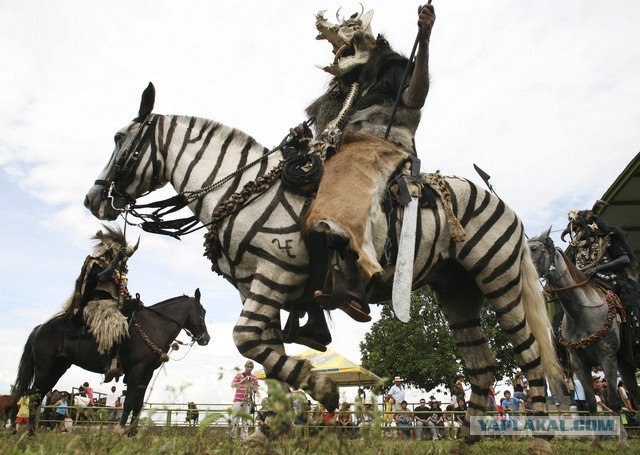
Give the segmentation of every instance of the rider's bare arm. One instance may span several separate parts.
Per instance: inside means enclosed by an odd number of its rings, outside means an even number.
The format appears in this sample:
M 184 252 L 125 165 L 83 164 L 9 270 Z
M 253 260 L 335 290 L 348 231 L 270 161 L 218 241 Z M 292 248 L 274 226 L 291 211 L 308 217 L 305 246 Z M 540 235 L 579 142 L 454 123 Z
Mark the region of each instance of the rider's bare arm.
M 584 270 L 584 274 L 588 277 L 590 277 L 596 273 L 611 270 L 615 270 L 625 266 L 629 264 L 630 260 L 628 255 L 624 254 L 624 255 L 619 256 L 609 262 L 601 264 L 597 266 Z
M 98 281 L 110 281 L 113 277 L 113 273 L 116 268 L 119 264 L 121 260 L 125 257 L 126 253 L 126 249 L 123 247 L 118 253 L 111 263 L 101 272 L 97 276 Z
M 418 25 L 419 27 L 418 48 L 416 53 L 415 66 L 411 79 L 407 88 L 403 93 L 402 100 L 405 106 L 411 109 L 419 109 L 423 107 L 429 90 L 429 66 L 428 62 L 429 52 L 429 42 L 432 29 L 436 16 L 432 5 L 424 5 L 419 8 L 419 14 Z

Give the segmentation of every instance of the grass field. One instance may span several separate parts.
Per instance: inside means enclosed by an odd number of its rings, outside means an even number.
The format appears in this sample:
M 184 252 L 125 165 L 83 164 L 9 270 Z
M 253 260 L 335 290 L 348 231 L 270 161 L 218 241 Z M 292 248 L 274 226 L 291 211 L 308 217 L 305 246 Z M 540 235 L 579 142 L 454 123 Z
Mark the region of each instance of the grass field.
M 123 455 L 128 454 L 279 454 L 348 454 L 353 455 L 376 454 L 448 454 L 454 441 L 404 441 L 390 438 L 370 436 L 354 440 L 336 437 L 335 432 L 326 432 L 310 438 L 284 438 L 264 446 L 253 446 L 229 439 L 224 432 L 209 429 L 185 428 L 162 431 L 157 428 L 140 429 L 136 437 L 122 437 L 105 430 L 98 432 L 88 429 L 77 429 L 70 433 L 56 433 L 41 431 L 34 437 L 27 437 L 25 433 L 13 435 L 7 429 L 0 433 L 0 455 L 29 454 L 68 454 L 72 455 L 93 454 Z M 516 440 L 504 438 L 486 440 L 470 447 L 468 454 L 505 455 L 525 453 L 531 439 Z M 620 452 L 616 441 L 604 441 L 602 451 L 595 452 L 589 449 L 590 439 L 556 439 L 551 442 L 555 454 L 573 454 L 616 453 Z M 629 439 L 630 453 L 640 453 L 640 439 Z

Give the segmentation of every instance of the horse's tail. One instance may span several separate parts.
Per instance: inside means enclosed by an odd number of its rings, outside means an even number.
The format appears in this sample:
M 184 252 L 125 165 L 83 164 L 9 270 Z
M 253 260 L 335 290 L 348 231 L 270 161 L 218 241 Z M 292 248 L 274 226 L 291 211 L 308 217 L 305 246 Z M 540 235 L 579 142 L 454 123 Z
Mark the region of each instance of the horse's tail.
M 541 367 L 547 379 L 560 378 L 563 376 L 563 371 L 558 359 L 552 338 L 553 331 L 550 319 L 549 319 L 543 294 L 541 290 L 537 271 L 531 258 L 529 250 L 525 243 L 522 252 L 521 263 L 522 285 L 522 299 L 525 313 L 526 321 L 539 347 L 541 360 Z
M 21 359 L 20 359 L 14 393 L 16 400 L 23 396 L 32 387 L 35 374 L 35 364 L 33 352 L 33 341 L 40 327 L 40 325 L 33 329 L 26 342 Z

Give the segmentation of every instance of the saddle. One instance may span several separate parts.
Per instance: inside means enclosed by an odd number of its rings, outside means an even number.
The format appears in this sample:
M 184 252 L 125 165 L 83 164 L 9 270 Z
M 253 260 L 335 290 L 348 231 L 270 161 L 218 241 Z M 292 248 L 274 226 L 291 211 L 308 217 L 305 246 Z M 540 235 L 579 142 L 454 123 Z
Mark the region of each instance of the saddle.
M 82 311 L 78 310 L 71 317 L 69 326 L 67 324 L 66 334 L 70 340 L 74 340 L 95 338 L 91 333 L 90 333 Z M 125 300 L 120 310 L 120 311 L 127 319 L 129 323 L 130 323 L 135 312 L 136 312 L 144 307 L 139 294 L 136 294 L 136 297 Z
M 302 296 L 298 299 L 285 307 L 290 313 L 283 330 L 284 342 L 302 344 L 322 352 L 326 351 L 328 345 L 332 340 L 325 316 L 324 311 L 340 309 L 359 322 L 371 322 L 370 308 L 366 294 L 366 286 L 356 264 L 358 257 L 356 253 L 349 249 L 347 240 L 317 232 L 309 232 L 305 238 L 310 260 L 310 276 Z M 396 223 L 398 216 L 398 210 L 402 205 L 395 182 L 399 174 L 393 176 L 388 185 L 389 189 L 381 202 L 389 228 L 383 257 L 379 259 L 381 265 L 393 264 L 397 256 L 398 246 Z M 420 199 L 422 208 L 432 208 L 436 206 L 436 194 L 428 185 L 424 185 Z M 299 321 L 307 314 L 307 322 L 301 326 Z

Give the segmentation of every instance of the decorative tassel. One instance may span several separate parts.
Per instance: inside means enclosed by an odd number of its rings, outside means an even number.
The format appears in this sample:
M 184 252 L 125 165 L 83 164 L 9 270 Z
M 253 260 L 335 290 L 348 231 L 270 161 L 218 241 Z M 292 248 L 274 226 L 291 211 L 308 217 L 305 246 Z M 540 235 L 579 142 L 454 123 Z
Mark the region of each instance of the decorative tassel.
M 439 170 L 434 173 L 423 174 L 423 183 L 427 184 L 437 192 L 442 202 L 446 218 L 449 225 L 449 232 L 453 240 L 457 242 L 461 242 L 465 240 L 466 236 L 466 232 L 453 212 L 451 201 L 451 194 L 449 191 Z

